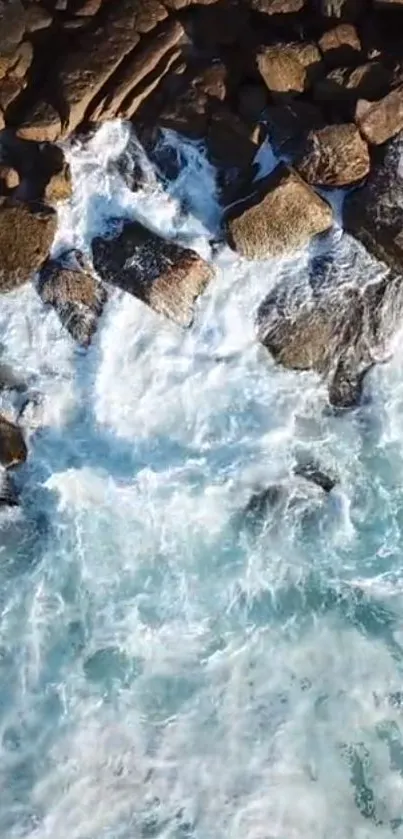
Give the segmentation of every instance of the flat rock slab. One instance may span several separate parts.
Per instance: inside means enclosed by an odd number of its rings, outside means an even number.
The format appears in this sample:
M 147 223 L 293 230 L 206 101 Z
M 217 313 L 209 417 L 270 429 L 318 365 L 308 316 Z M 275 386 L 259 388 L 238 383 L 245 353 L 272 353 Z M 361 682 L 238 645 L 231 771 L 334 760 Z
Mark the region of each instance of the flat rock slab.
M 324 200 L 290 167 L 280 164 L 268 177 L 255 184 L 255 193 L 232 206 L 228 214 L 227 229 L 230 245 L 240 254 L 250 259 L 280 256 L 291 253 L 307 244 L 313 236 L 329 230 L 332 225 L 333 216 L 331 206 Z
M 308 136 L 304 155 L 297 165 L 298 170 L 307 182 L 314 185 L 333 187 L 343 187 L 359 182 L 370 172 L 370 160 L 368 146 L 361 136 L 355 124 L 335 124 L 316 131 L 311 131 Z
M 52 209 L 44 205 L 31 205 L 5 198 L 0 199 L 0 292 L 8 292 L 27 282 L 41 266 L 48 255 L 57 228 L 57 217 Z
M 376 363 L 389 357 L 391 340 L 400 326 L 403 313 L 403 280 L 375 262 L 359 244 L 345 235 L 332 254 L 313 259 L 308 274 L 298 278 L 290 272 L 289 278 L 274 289 L 262 304 L 258 312 L 258 337 L 276 361 L 288 368 L 296 370 L 313 370 L 325 377 L 329 391 L 329 399 L 332 405 L 345 408 L 354 406 L 359 402 L 365 373 Z
M 18 426 L 11 422 L 2 415 L 0 415 L 0 464 L 6 467 L 14 466 L 25 462 L 27 457 L 27 447 L 21 430 Z
M 118 287 L 132 294 L 147 304 L 153 309 L 183 327 L 191 326 L 194 315 L 194 303 L 213 276 L 213 270 L 204 260 L 193 251 L 166 240 L 137 222 L 125 222 L 119 235 L 114 238 L 95 238 L 92 243 L 94 266 L 101 279 Z
M 346 196 L 343 214 L 343 222 L 345 229 L 362 242 L 373 255 L 398 272 L 403 272 L 403 168 L 401 164 L 403 149 L 403 133 L 390 142 L 380 162 L 374 164 L 370 175 L 365 185 Z
M 70 252 L 66 257 L 61 256 L 58 260 L 48 260 L 43 267 L 38 278 L 37 290 L 43 301 L 55 309 L 61 322 L 76 341 L 83 346 L 89 345 L 97 327 L 98 320 L 102 313 L 107 297 L 106 290 L 93 275 L 90 271 L 85 269 L 79 264 L 83 262 L 81 255 L 75 252 Z

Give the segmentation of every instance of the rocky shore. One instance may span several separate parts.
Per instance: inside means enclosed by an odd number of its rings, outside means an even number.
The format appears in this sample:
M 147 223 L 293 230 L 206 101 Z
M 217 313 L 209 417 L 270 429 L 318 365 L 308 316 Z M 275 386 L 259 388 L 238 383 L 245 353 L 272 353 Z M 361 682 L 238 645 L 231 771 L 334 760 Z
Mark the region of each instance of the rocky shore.
M 130 122 L 151 156 L 163 128 L 173 129 L 186 137 L 205 141 L 208 158 L 217 168 L 223 212 L 223 240 L 246 259 L 287 258 L 315 238 L 329 233 L 335 220 L 327 191 L 336 187 L 345 190 L 343 226 L 353 248 L 364 249 L 382 263 L 376 276 L 352 286 L 352 265 L 340 264 L 340 250 L 330 248 L 326 264 L 312 262 L 303 297 L 290 278 L 263 301 L 258 313 L 258 337 L 278 362 L 295 369 L 315 369 L 328 381 L 330 402 L 336 407 L 351 407 L 359 401 L 365 372 L 388 355 L 388 343 L 401 325 L 403 248 L 403 201 L 401 155 L 403 132 L 403 2 L 397 0 L 177 0 L 0 0 L 0 291 L 6 293 L 33 279 L 44 304 L 53 306 L 75 341 L 87 347 L 94 333 L 111 285 L 116 284 L 182 327 L 191 326 L 196 299 L 215 275 L 211 267 L 192 251 L 167 241 L 139 224 L 110 219 L 116 237 L 93 240 L 93 261 L 74 251 L 51 260 L 49 255 L 56 228 L 56 206 L 71 195 L 71 180 L 62 145 L 73 136 L 84 137 L 104 121 L 119 117 Z M 0 444 L 3 467 L 26 459 L 22 440 L 17 458 L 9 425 L 0 416 Z M 267 140 L 282 161 L 270 175 L 257 180 L 256 154 Z

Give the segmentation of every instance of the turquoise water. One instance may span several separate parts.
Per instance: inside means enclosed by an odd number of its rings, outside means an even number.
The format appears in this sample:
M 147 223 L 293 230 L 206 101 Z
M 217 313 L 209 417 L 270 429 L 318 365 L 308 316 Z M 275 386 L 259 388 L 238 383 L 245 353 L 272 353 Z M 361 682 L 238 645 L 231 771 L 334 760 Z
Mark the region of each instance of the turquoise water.
M 290 263 L 247 264 L 223 248 L 214 258 L 218 275 L 199 305 L 194 327 L 185 334 L 125 294 L 112 293 L 93 345 L 87 353 L 78 350 L 30 286 L 0 300 L 0 320 L 5 357 L 26 379 L 36 397 L 23 416 L 31 457 L 19 474 L 23 507 L 1 518 L 0 611 L 0 836 L 9 839 L 316 839 L 367 839 L 403 836 L 403 634 L 402 545 L 403 513 L 403 360 L 398 339 L 393 361 L 371 372 L 362 409 L 337 416 L 327 410 L 325 386 L 314 375 L 289 373 L 276 367 L 255 340 L 256 307 L 280 276 L 305 277 L 311 254 L 302 252 Z M 69 244 L 84 246 L 115 212 L 145 218 L 156 229 L 190 243 L 209 259 L 219 220 L 214 173 L 196 147 L 182 146 L 183 166 L 180 178 L 164 190 L 145 161 L 149 180 L 141 194 L 134 197 L 108 164 L 128 140 L 123 125 L 105 126 L 87 147 L 71 150 L 75 189 L 74 203 L 61 211 L 56 250 Z M 277 481 L 287 483 L 301 451 L 338 474 L 340 483 L 328 497 L 312 486 L 295 505 L 271 511 L 260 527 L 250 527 L 240 513 L 255 489 Z M 329 246 L 349 253 L 336 230 Z M 13 410 L 12 397 L 3 396 L 3 409 Z

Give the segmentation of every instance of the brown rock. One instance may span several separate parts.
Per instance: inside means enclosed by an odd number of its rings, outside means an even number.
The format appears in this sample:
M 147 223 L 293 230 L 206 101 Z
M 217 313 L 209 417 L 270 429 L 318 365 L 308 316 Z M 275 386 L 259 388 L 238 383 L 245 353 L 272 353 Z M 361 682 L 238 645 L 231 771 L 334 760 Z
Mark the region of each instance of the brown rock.
M 207 131 L 207 151 L 211 160 L 215 165 L 246 170 L 250 167 L 257 151 L 257 147 L 252 138 L 250 130 L 238 117 L 226 108 L 220 108 L 211 114 Z
M 30 33 L 50 27 L 52 23 L 52 15 L 42 6 L 37 3 L 30 3 L 25 10 L 25 28 L 26 32 Z
M 350 24 L 340 24 L 330 30 L 326 31 L 319 40 L 318 44 L 321 51 L 327 64 L 334 67 L 341 66 L 345 66 L 357 63 L 361 53 L 361 43 L 356 28 Z
M 372 61 L 352 69 L 346 66 L 334 69 L 323 79 L 317 82 L 314 91 L 316 100 L 321 102 L 341 104 L 345 104 L 350 113 L 360 98 L 377 99 L 388 91 L 390 82 L 390 72 L 378 61 Z
M 8 72 L 8 77 L 14 77 L 18 79 L 23 79 L 32 64 L 33 58 L 33 49 L 32 44 L 28 41 L 24 41 L 17 49 L 11 65 Z
M 75 341 L 84 346 L 88 346 L 97 327 L 98 320 L 102 313 L 107 297 L 106 290 L 93 275 L 89 269 L 85 270 L 83 256 L 79 253 L 74 252 L 55 260 L 48 260 L 43 267 L 38 278 L 38 291 L 43 301 L 55 309 L 61 322 L 69 332 Z
M 16 133 L 19 138 L 39 142 L 54 142 L 59 138 L 61 131 L 61 120 L 59 115 L 50 104 L 42 100 L 36 102 L 29 108 L 25 111 L 23 120 L 19 124 Z
M 331 125 L 309 133 L 304 156 L 297 166 L 298 171 L 307 182 L 313 185 L 335 187 L 341 187 L 353 184 L 363 179 L 370 170 L 370 161 L 367 143 L 362 138 L 355 124 Z
M 19 185 L 20 179 L 17 171 L 11 167 L 2 165 L 0 163 L 0 179 L 4 184 L 7 190 L 11 190 L 15 188 Z
M 0 107 L 5 113 L 9 106 L 20 94 L 26 85 L 25 80 L 14 77 L 7 77 L 0 81 Z
M 399 133 L 403 128 L 403 85 L 376 102 L 368 102 L 361 100 L 357 103 L 355 119 L 358 126 L 362 134 L 370 144 L 381 145 Z
M 8 420 L 2 415 L 0 415 L 0 463 L 6 467 L 11 467 L 25 462 L 27 457 L 27 447 L 21 429 L 16 425 Z
M 72 194 L 72 183 L 69 163 L 64 162 L 62 169 L 58 172 L 52 174 L 45 188 L 44 196 L 46 203 L 52 206 L 56 205 L 60 202 L 68 200 Z
M 137 297 L 156 311 L 184 327 L 190 326 L 194 316 L 194 303 L 213 276 L 213 269 L 193 251 L 165 240 L 136 222 L 125 222 L 121 234 L 113 239 L 95 238 L 92 244 L 93 250 L 94 265 L 99 275 L 104 281 L 116 285 Z
M 84 0 L 83 4 L 80 7 L 77 13 L 80 16 L 85 16 L 83 17 L 92 16 L 97 14 L 101 7 L 104 0 Z
M 257 57 L 257 63 L 259 71 L 270 92 L 274 95 L 284 95 L 291 96 L 300 94 L 310 86 L 312 75 L 321 64 L 321 57 L 319 51 L 315 45 L 307 43 L 298 43 L 294 44 L 280 44 L 262 48 Z
M 51 209 L 44 206 L 40 210 L 35 207 L 31 207 L 21 202 L 12 202 L 8 199 L 2 197 L 0 204 L 0 292 L 7 292 L 27 282 L 40 267 L 47 256 L 53 241 L 57 225 L 57 216 Z
M 251 6 L 254 10 L 268 15 L 287 14 L 291 14 L 299 12 L 305 6 L 305 0 L 252 0 Z
M 279 256 L 289 253 L 307 244 L 312 237 L 329 229 L 332 224 L 332 211 L 330 205 L 316 194 L 291 167 L 281 164 L 268 177 L 254 185 L 255 191 L 253 195 L 231 207 L 228 217 L 227 227 L 230 243 L 237 252 L 251 259 Z

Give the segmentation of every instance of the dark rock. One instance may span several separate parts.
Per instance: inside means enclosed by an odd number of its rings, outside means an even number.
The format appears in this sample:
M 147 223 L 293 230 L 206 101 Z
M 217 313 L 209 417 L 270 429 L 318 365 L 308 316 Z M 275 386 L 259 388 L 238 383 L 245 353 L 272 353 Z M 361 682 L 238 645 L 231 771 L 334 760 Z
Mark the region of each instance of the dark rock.
M 254 184 L 254 194 L 232 206 L 228 214 L 227 227 L 230 244 L 236 251 L 250 259 L 284 255 L 304 246 L 312 237 L 329 229 L 332 224 L 332 211 L 330 205 L 317 195 L 291 167 L 280 164 L 268 177 Z
M 325 32 L 321 37 L 318 42 L 319 47 L 324 57 L 326 64 L 332 67 L 353 65 L 358 63 L 361 53 L 361 43 L 356 28 L 350 24 L 339 24 L 339 25 Z
M 194 316 L 194 303 L 213 276 L 212 268 L 193 251 L 163 239 L 137 222 L 125 222 L 122 231 L 114 238 L 95 238 L 92 244 L 95 269 L 103 280 L 121 288 L 137 297 L 156 311 L 184 327 L 190 326 Z
M 368 102 L 360 100 L 357 105 L 355 118 L 360 131 L 368 142 L 375 145 L 379 145 L 384 143 L 400 132 L 403 128 L 403 85 L 376 102 Z
M 301 150 L 300 148 L 310 130 L 318 129 L 324 126 L 324 118 L 319 108 L 307 102 L 296 100 L 288 104 L 268 107 L 266 112 L 269 137 L 276 151 L 282 151 L 294 154 Z
M 274 484 L 262 490 L 253 494 L 249 500 L 244 510 L 244 516 L 252 522 L 258 522 L 267 518 L 269 513 L 286 499 L 287 495 L 287 491 L 285 486 L 281 484 Z
M 267 88 L 264 85 L 250 82 L 243 84 L 240 88 L 238 94 L 238 110 L 240 117 L 248 122 L 255 122 L 259 120 L 269 101 Z
M 5 418 L 4 416 L 0 415 L 0 463 L 7 468 L 12 467 L 25 462 L 27 457 L 27 450 L 24 438 L 21 429 L 16 425 Z
M 331 492 L 337 484 L 337 480 L 334 476 L 324 472 L 320 466 L 314 461 L 308 461 L 304 462 L 298 463 L 294 469 L 294 474 L 298 477 L 300 477 L 315 484 L 321 488 L 327 493 Z
M 14 507 L 19 506 L 18 492 L 11 476 L 6 470 L 2 469 L 0 471 L 0 508 Z
M 257 151 L 257 145 L 247 126 L 234 114 L 229 109 L 221 108 L 214 111 L 210 117 L 207 129 L 207 152 L 210 159 L 215 165 L 246 170 L 250 168 Z
M 261 48 L 257 56 L 257 63 L 258 69 L 267 87 L 272 95 L 276 97 L 291 97 L 302 93 L 308 89 L 320 70 L 322 63 L 322 58 L 317 46 L 312 43 L 300 42 L 285 44 L 278 44 Z
M 293 277 L 293 282 L 278 286 L 261 305 L 258 315 L 259 338 L 275 359 L 286 367 L 297 370 L 314 370 L 324 376 L 328 385 L 330 403 L 338 407 L 351 407 L 359 402 L 365 374 L 374 364 L 389 358 L 391 341 L 400 325 L 403 312 L 403 279 L 383 269 L 383 275 L 379 280 L 381 266 L 370 258 L 367 252 L 346 235 L 331 258 L 314 260 L 310 277 L 301 284 Z
M 399 137 L 389 143 L 382 160 L 374 164 L 366 185 L 347 196 L 343 214 L 343 222 L 345 229 L 361 241 L 372 254 L 395 270 L 403 273 L 403 173 L 401 164 L 403 145 L 403 137 Z
M 11 191 L 19 185 L 20 179 L 17 171 L 13 167 L 5 166 L 0 164 L 0 184 L 3 183 L 6 190 Z
M 305 6 L 305 0 L 251 0 L 251 6 L 254 10 L 266 15 L 293 14 L 298 12 Z
M 364 178 L 370 170 L 370 161 L 367 143 L 362 138 L 355 124 L 340 124 L 338 125 L 331 125 L 319 130 L 310 132 L 308 136 L 304 155 L 297 165 L 298 170 L 302 176 L 309 184 L 332 187 L 342 187 L 356 183 Z
M 354 116 L 357 101 L 362 98 L 374 100 L 387 93 L 390 87 L 391 73 L 378 61 L 372 61 L 352 69 L 348 67 L 340 67 L 333 70 L 323 79 L 317 82 L 314 89 L 315 99 L 319 102 L 337 106 L 346 105 L 345 111 L 348 115 Z
M 37 289 L 43 301 L 55 309 L 62 323 L 76 342 L 83 346 L 88 346 L 97 327 L 98 320 L 102 313 L 107 297 L 106 291 L 89 270 L 84 268 L 84 261 L 82 255 L 76 252 L 71 252 L 57 260 L 48 260 L 43 267 L 39 275 Z
M 0 202 L 0 292 L 9 291 L 27 282 L 42 265 L 48 254 L 53 241 L 57 225 L 57 217 L 51 208 L 41 205 L 28 205 L 19 201 L 13 201 L 4 197 Z

